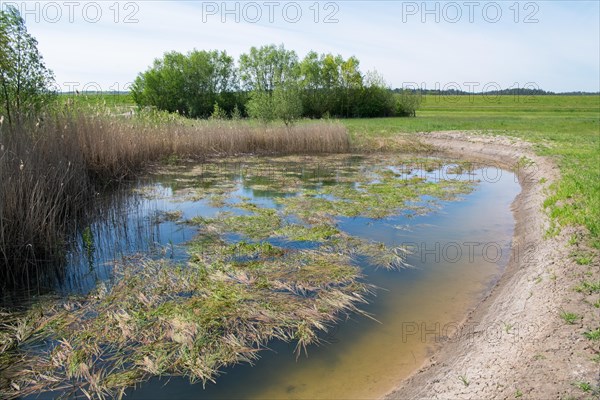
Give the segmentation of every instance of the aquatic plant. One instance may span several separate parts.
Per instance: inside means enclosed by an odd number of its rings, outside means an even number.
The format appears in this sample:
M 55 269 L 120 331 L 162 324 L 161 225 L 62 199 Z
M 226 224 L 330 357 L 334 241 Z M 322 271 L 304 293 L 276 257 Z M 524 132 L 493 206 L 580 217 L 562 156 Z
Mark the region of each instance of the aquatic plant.
M 119 277 L 112 287 L 101 286 L 85 299 L 43 304 L 21 315 L 3 313 L 4 324 L 0 329 L 0 345 L 3 353 L 0 359 L 0 397 L 13 398 L 46 390 L 79 391 L 90 397 L 121 396 L 126 388 L 155 375 L 186 375 L 193 381 L 214 381 L 222 367 L 242 362 L 251 362 L 257 359 L 259 351 L 272 339 L 296 341 L 298 354 L 311 344 L 319 341 L 317 332 L 326 330 L 341 313 L 359 312 L 355 305 L 364 301 L 370 287 L 360 281 L 360 270 L 351 264 L 348 257 L 312 251 L 300 251 L 286 256 L 271 245 L 231 244 L 228 251 L 195 257 L 188 265 L 172 264 L 166 261 L 134 260 L 120 266 Z M 226 261 L 225 254 L 239 252 L 260 256 L 244 261 Z

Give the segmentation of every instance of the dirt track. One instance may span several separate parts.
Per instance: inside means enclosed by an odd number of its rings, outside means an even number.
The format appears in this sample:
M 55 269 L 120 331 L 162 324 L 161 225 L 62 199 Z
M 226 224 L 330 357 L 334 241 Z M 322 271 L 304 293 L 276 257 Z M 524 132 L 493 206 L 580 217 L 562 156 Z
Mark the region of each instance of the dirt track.
M 587 266 L 576 265 L 569 256 L 573 248 L 568 243 L 569 238 L 576 232 L 574 228 L 563 228 L 562 233 L 555 238 L 543 238 L 550 220 L 542 209 L 548 186 L 559 177 L 558 168 L 548 159 L 536 155 L 529 144 L 517 139 L 479 135 L 466 132 L 437 132 L 420 135 L 423 141 L 433 145 L 443 153 L 475 161 L 481 161 L 516 171 L 523 190 L 513 203 L 513 212 L 516 222 L 511 261 L 506 271 L 492 291 L 465 319 L 462 329 L 440 346 L 419 370 L 386 395 L 387 399 L 435 398 L 450 399 L 470 399 L 515 398 L 540 399 L 594 398 L 591 392 L 585 393 L 574 384 L 578 382 L 587 382 L 597 387 L 600 382 L 600 366 L 591 359 L 599 344 L 584 338 L 583 333 L 591 327 L 600 326 L 600 310 L 585 303 L 596 301 L 597 296 L 578 293 L 573 290 L 586 272 L 592 271 L 593 276 L 585 276 L 596 281 L 600 275 L 599 265 Z M 567 325 L 559 316 L 561 309 L 585 316 L 574 325 Z M 534 161 L 532 165 L 525 165 L 526 160 Z

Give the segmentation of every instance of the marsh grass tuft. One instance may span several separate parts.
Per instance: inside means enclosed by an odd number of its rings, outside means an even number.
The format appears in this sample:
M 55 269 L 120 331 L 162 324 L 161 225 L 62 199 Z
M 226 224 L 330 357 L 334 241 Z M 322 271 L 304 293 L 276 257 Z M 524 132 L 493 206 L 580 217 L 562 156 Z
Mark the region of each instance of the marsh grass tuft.
M 297 342 L 297 355 L 311 344 L 319 341 L 318 332 L 327 330 L 340 313 L 357 312 L 356 304 L 364 301 L 371 288 L 360 281 L 360 273 L 347 256 L 327 254 L 317 251 L 302 251 L 286 254 L 269 245 L 238 243 L 229 246 L 229 250 L 193 258 L 188 265 L 173 264 L 166 261 L 133 260 L 120 266 L 119 277 L 112 287 L 106 290 L 101 287 L 86 299 L 47 303 L 22 314 L 2 314 L 8 317 L 0 330 L 0 343 L 2 347 L 0 393 L 3 398 L 13 398 L 48 390 L 74 390 L 96 398 L 119 396 L 128 387 L 157 375 L 185 375 L 192 381 L 214 381 L 223 367 L 243 362 L 252 362 L 271 339 Z M 240 250 L 248 254 L 261 254 L 258 259 L 231 262 L 224 255 Z
M 592 341 L 600 341 L 600 327 L 589 331 L 584 332 L 583 335 L 588 339 Z
M 578 292 L 587 294 L 600 293 L 600 281 L 590 281 L 584 280 L 577 286 L 576 286 L 574 290 Z
M 559 316 L 564 320 L 566 324 L 572 325 L 576 323 L 577 321 L 581 319 L 582 318 L 578 315 L 574 313 L 568 312 L 564 310 L 561 310 Z

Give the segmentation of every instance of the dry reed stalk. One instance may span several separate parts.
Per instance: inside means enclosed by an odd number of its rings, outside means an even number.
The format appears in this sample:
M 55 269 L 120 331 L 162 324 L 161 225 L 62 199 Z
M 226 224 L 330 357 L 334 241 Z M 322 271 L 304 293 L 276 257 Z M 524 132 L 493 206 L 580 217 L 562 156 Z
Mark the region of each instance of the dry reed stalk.
M 0 133 L 0 249 L 0 280 L 5 288 L 27 286 L 32 281 L 39 282 L 50 265 L 56 266 L 64 255 L 69 235 L 84 216 L 94 194 L 107 184 L 133 178 L 149 163 L 172 156 L 194 158 L 221 155 L 247 154 L 336 153 L 349 151 L 349 142 L 346 130 L 340 123 L 307 123 L 289 127 L 256 125 L 246 121 L 211 121 L 185 122 L 177 120 L 156 121 L 141 119 L 122 119 L 106 115 L 75 112 L 49 115 L 42 121 L 34 121 L 8 130 L 5 125 Z

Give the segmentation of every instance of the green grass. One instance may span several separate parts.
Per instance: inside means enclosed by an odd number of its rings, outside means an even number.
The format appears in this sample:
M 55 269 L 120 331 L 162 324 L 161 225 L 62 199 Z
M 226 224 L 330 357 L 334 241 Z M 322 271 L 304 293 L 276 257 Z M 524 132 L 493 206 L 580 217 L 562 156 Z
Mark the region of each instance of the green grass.
M 574 385 L 586 393 L 592 391 L 593 387 L 590 383 L 586 382 L 578 382 L 574 384 Z
M 578 265 L 590 265 L 593 261 L 594 258 L 592 254 L 585 252 L 584 252 L 578 251 L 580 252 L 576 252 L 572 253 L 572 256 L 575 261 Z
M 600 341 L 600 327 L 593 330 L 588 331 L 583 334 L 587 339 L 594 341 Z
M 582 391 L 587 394 L 589 394 L 593 397 L 590 398 L 598 398 L 599 395 L 600 397 L 600 387 L 592 384 L 588 382 L 581 381 L 573 383 L 573 385 Z
M 560 316 L 567 324 L 572 325 L 576 323 L 581 317 L 577 314 L 561 310 L 560 315 L 559 313 Z
M 596 293 L 600 293 L 600 281 L 595 282 L 591 281 L 582 281 L 576 288 L 575 286 L 575 291 L 582 293 L 591 294 Z
M 110 108 L 115 107 L 122 109 L 136 107 L 131 94 L 130 93 L 116 92 L 103 92 L 105 93 L 83 94 L 59 94 L 58 99 L 60 104 L 70 104 L 82 106 L 106 106 Z
M 343 120 L 349 130 L 354 144 L 369 138 L 390 138 L 402 133 L 425 132 L 448 130 L 472 130 L 487 134 L 496 134 L 523 139 L 533 143 L 537 154 L 554 158 L 561 171 L 562 179 L 553 185 L 544 204 L 555 224 L 550 233 L 557 234 L 562 226 L 577 225 L 587 227 L 589 243 L 596 248 L 600 248 L 600 173 L 599 169 L 600 143 L 600 96 L 546 96 L 528 97 L 500 96 L 492 99 L 481 96 L 426 97 L 416 118 L 392 118 Z

